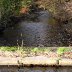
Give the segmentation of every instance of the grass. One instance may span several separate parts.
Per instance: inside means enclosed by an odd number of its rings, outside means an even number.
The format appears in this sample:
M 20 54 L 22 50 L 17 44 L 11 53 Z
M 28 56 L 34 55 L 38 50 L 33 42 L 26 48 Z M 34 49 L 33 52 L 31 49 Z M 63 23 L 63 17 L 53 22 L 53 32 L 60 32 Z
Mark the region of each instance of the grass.
M 71 51 L 71 49 L 64 47 L 59 47 L 57 50 L 57 54 L 60 55 L 65 54 L 63 53 L 67 52 Z
M 38 53 L 49 52 L 52 51 L 48 48 L 44 48 L 46 47 L 43 48 L 35 47 L 22 47 L 24 48 L 20 47 L 11 47 L 5 46 L 7 47 L 2 46 L 1 48 L 0 46 L 0 51 L 9 51 L 22 53 L 26 52 L 27 53 Z
M 2 46 L 1 48 L 0 46 L 0 51 L 16 51 L 17 49 L 17 47 L 11 47 L 5 46 L 7 47 Z
M 72 51 L 72 49 L 70 48 L 63 47 L 59 47 L 56 49 L 55 50 L 54 52 L 53 50 L 53 48 L 47 47 L 41 47 L 43 48 L 37 47 L 11 47 L 5 46 L 7 47 L 2 46 L 1 48 L 0 46 L 0 51 L 10 51 L 8 52 L 12 51 L 10 52 L 16 52 L 17 53 L 22 57 L 24 57 L 31 54 L 34 55 L 42 54 L 43 56 L 44 53 L 55 52 L 57 52 L 58 55 L 63 55 L 64 52 L 67 52 Z
M 5 46 L 7 47 L 2 46 L 1 48 L 0 46 L 0 51 L 7 52 L 15 52 L 21 57 L 23 57 L 32 56 L 30 55 L 35 56 L 39 54 L 43 54 L 45 52 L 49 52 L 51 50 L 48 48 L 44 48 L 32 47 L 11 47 Z
M 37 52 L 48 52 L 53 51 L 51 49 L 53 48 L 45 47 L 22 47 L 24 48 L 20 47 L 19 48 L 15 46 L 13 47 L 5 46 L 7 47 L 1 46 L 0 49 L 0 51 L 15 51 L 20 50 L 24 51 Z M 56 51 L 58 54 L 61 54 L 67 51 L 71 51 L 71 49 L 66 47 L 58 47 Z

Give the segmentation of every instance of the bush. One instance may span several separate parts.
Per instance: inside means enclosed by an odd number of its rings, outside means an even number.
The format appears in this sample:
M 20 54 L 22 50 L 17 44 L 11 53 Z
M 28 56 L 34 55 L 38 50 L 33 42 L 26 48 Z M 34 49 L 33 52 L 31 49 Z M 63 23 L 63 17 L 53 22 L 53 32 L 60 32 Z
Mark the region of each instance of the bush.
M 9 20 L 10 22 L 10 17 L 13 16 L 18 16 L 20 14 L 20 10 L 22 7 L 26 7 L 30 6 L 30 5 L 32 2 L 32 0 L 0 0 L 0 27 L 3 26 L 1 27 L 6 27 L 8 23 Z

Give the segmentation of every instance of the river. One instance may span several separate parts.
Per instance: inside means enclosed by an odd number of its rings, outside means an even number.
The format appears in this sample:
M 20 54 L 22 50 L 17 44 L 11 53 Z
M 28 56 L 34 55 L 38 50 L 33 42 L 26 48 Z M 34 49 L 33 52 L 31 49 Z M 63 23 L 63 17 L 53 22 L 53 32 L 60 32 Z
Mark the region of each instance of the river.
M 36 13 L 37 15 L 37 17 L 35 19 L 33 18 L 30 20 L 25 19 L 27 20 L 21 19 L 23 20 L 21 20 L 16 24 L 15 25 L 4 30 L 4 33 L 2 37 L 0 38 L 2 39 L 4 39 L 0 41 L 4 43 L 5 41 L 5 45 L 16 46 L 27 46 L 32 47 L 30 46 L 39 47 L 50 47 L 55 46 L 53 47 L 64 46 L 72 46 L 72 23 L 66 24 L 64 23 L 60 24 L 62 23 L 52 17 L 48 11 L 41 11 Z
M 65 67 L 67 66 L 63 67 L 65 66 L 56 67 L 52 66 L 53 67 L 48 66 L 50 67 L 36 67 L 38 66 L 34 67 L 33 66 L 31 67 L 23 67 L 11 66 L 1 66 L 0 68 L 0 72 L 72 72 L 72 67 Z

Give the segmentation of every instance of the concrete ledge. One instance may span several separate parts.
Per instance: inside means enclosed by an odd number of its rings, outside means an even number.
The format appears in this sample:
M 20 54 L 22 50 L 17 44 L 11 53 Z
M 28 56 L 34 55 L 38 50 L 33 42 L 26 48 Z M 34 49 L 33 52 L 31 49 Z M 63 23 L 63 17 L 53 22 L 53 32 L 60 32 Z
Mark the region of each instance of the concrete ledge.
M 0 66 L 3 65 L 9 65 L 7 66 L 11 65 L 15 66 L 13 65 L 18 66 L 20 65 L 25 66 L 72 66 L 72 59 L 62 59 L 54 58 L 50 58 L 42 56 L 35 56 L 37 57 L 32 57 L 18 58 L 11 58 L 7 57 L 9 58 L 5 57 L 7 58 L 2 58 L 1 56 L 0 61 Z
M 72 59 L 63 59 L 59 60 L 59 65 L 64 66 L 72 66 Z
M 19 59 L 20 61 L 20 58 L 13 58 L 5 57 L 7 58 L 3 57 L 0 57 L 0 65 L 19 65 L 18 62 Z
M 24 64 L 22 65 L 47 65 L 45 66 L 50 65 L 57 65 L 57 58 L 49 58 L 41 56 L 36 56 L 38 57 L 27 57 L 21 60 L 20 62 Z

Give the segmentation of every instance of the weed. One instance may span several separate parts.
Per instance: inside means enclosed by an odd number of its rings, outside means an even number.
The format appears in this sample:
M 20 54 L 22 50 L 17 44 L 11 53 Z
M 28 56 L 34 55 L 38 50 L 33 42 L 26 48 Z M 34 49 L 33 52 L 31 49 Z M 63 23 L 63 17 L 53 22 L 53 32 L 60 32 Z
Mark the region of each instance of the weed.
M 64 47 L 59 47 L 57 50 L 57 54 L 60 55 L 61 55 L 65 52 L 71 51 L 69 50 L 71 49 Z
M 3 51 L 16 51 L 17 49 L 17 47 L 11 47 L 5 46 L 7 47 L 2 46 L 1 48 L 0 46 L 0 50 Z

